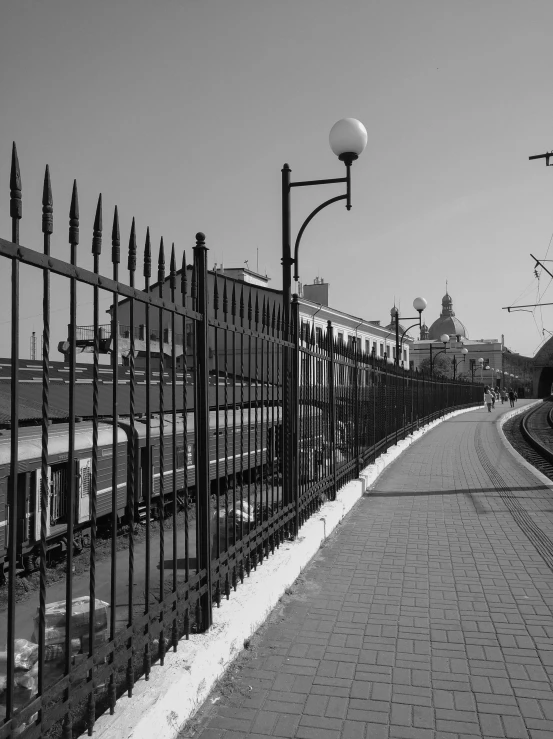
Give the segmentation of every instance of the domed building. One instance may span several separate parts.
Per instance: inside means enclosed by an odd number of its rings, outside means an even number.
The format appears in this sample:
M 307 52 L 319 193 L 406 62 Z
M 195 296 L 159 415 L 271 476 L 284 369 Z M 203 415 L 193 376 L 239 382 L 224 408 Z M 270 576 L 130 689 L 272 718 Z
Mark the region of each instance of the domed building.
M 457 337 L 468 338 L 467 330 L 460 320 L 456 317 L 453 308 L 453 304 L 451 296 L 447 292 L 442 300 L 442 311 L 439 318 L 429 327 L 426 338 L 432 341 L 439 340 L 441 335 L 446 334 L 452 337 Z

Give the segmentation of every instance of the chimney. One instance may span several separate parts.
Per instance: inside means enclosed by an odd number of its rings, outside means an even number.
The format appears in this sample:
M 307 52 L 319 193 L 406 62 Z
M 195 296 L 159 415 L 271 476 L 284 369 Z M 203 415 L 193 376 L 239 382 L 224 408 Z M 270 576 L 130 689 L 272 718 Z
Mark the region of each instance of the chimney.
M 328 306 L 329 284 L 324 282 L 323 278 L 315 278 L 313 284 L 309 285 L 303 285 L 303 297 L 307 300 L 321 305 Z

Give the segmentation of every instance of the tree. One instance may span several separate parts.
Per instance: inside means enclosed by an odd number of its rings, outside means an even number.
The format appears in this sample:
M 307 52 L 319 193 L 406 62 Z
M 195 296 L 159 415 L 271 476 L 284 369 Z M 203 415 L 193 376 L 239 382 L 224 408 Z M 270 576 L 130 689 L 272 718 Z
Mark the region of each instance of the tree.
M 446 378 L 451 379 L 453 376 L 453 368 L 451 360 L 447 357 L 443 355 L 439 355 L 436 359 L 433 360 L 433 376 L 436 378 Z M 430 373 L 430 357 L 423 359 L 419 365 L 419 371 L 423 371 L 426 375 Z

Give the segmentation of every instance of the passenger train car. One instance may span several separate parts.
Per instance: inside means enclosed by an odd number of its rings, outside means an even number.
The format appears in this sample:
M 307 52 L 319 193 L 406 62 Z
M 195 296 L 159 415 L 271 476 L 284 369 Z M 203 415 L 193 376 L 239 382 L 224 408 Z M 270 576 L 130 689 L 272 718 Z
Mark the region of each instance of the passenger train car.
M 184 419 L 181 413 L 177 418 L 176 435 L 176 460 L 173 459 L 173 414 L 165 414 L 162 434 L 159 414 L 150 419 L 150 444 L 148 450 L 146 418 L 136 418 L 134 432 L 127 418 L 120 418 L 116 436 L 117 494 L 117 517 L 119 523 L 127 521 L 130 513 L 129 469 L 133 444 L 135 465 L 134 521 L 147 516 L 147 494 L 148 454 L 151 462 L 150 506 L 155 510 L 159 505 L 161 471 L 160 467 L 161 447 L 163 443 L 165 505 L 173 504 L 173 467 L 175 463 L 177 494 L 184 505 L 184 489 L 194 494 L 196 478 L 196 460 L 194 414 L 189 412 Z M 209 451 L 212 492 L 225 489 L 235 476 L 239 482 L 257 468 L 278 464 L 282 439 L 281 406 L 210 411 L 209 426 L 210 447 Z M 19 431 L 19 468 L 17 488 L 18 534 L 18 563 L 26 569 L 32 569 L 34 557 L 39 554 L 40 532 L 41 468 L 41 428 L 23 426 Z M 68 488 L 69 424 L 62 423 L 49 426 L 48 447 L 48 477 L 47 548 L 51 555 L 65 551 L 68 544 L 66 536 Z M 81 546 L 90 526 L 90 500 L 92 481 L 93 425 L 89 420 L 75 424 L 75 491 L 74 545 Z M 113 425 L 102 420 L 98 426 L 97 525 L 108 524 L 112 517 Z M 9 509 L 8 490 L 11 433 L 3 430 L 0 436 L 0 579 L 7 557 Z M 300 415 L 300 452 L 303 470 L 313 469 L 314 449 L 324 447 L 323 440 L 312 433 L 313 423 L 303 432 L 304 411 Z M 322 415 L 322 410 L 309 408 L 309 418 Z

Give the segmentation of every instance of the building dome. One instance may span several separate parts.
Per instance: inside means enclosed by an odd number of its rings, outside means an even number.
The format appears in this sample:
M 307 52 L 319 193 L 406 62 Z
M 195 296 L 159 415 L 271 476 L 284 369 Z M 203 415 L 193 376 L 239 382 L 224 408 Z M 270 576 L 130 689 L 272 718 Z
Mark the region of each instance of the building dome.
M 453 302 L 451 296 L 446 292 L 442 300 L 442 311 L 440 317 L 430 326 L 427 337 L 431 340 L 439 340 L 441 335 L 447 334 L 452 337 L 459 336 L 468 338 L 467 332 L 465 327 L 459 319 L 455 317 L 453 309 Z

